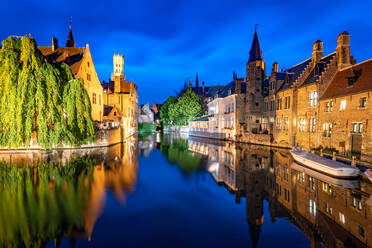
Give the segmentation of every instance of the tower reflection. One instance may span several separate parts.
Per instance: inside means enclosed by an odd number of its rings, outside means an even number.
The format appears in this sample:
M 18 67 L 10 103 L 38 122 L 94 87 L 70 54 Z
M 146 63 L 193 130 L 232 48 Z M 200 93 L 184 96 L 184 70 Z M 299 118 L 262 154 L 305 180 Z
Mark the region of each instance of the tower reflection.
M 208 158 L 207 167 L 209 171 L 218 184 L 222 184 L 228 190 L 236 195 L 236 202 L 240 204 L 242 196 L 246 198 L 246 217 L 249 227 L 253 247 L 257 247 L 264 218 L 263 204 L 264 200 L 268 201 L 271 220 L 275 222 L 278 218 L 285 218 L 298 228 L 310 241 L 312 247 L 364 247 L 372 247 L 372 186 L 370 182 L 362 180 L 346 180 L 336 179 L 311 170 L 295 163 L 287 150 L 266 148 L 268 147 L 225 142 L 218 142 L 194 138 L 189 141 L 189 150 L 203 155 Z

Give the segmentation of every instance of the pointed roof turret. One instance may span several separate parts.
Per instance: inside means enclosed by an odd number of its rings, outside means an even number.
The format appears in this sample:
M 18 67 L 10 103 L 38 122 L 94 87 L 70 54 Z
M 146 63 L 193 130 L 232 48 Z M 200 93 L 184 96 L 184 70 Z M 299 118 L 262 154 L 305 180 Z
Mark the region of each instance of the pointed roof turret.
M 252 247 L 255 248 L 259 245 L 258 244 L 261 228 L 261 225 L 259 225 L 249 224 L 249 230 L 251 238 L 252 243 Z
M 195 85 L 196 83 L 196 88 L 200 87 L 199 86 L 198 73 L 196 75 Z
M 262 54 L 261 52 L 259 43 L 257 33 L 257 24 L 256 26 L 253 41 L 251 47 L 251 49 L 249 53 L 249 59 L 248 63 L 249 62 L 260 60 L 264 60 L 262 58 Z
M 69 32 L 68 37 L 66 43 L 66 47 L 75 47 L 76 45 L 73 38 L 71 25 L 72 23 L 72 17 L 70 17 L 70 21 Z

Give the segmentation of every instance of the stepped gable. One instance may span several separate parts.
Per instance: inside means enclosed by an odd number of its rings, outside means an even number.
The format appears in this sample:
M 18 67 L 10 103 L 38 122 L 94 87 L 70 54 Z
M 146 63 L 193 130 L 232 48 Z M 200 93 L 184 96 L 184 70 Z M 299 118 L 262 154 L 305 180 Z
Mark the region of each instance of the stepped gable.
M 337 73 L 328 87 L 320 98 L 321 100 L 349 95 L 355 94 L 368 91 L 372 91 L 372 81 L 371 83 L 372 75 L 372 59 L 365 61 L 360 63 L 349 67 L 337 72 Z M 349 82 L 350 78 L 355 80 L 354 84 L 349 86 Z
M 86 48 L 84 47 L 59 47 L 53 51 L 53 50 L 51 46 L 40 46 L 38 48 L 49 64 L 50 63 L 61 63 L 63 62 L 67 64 L 71 69 L 73 74 L 75 75 L 78 73 L 84 53 Z
M 328 55 L 322 58 L 315 66 L 312 70 L 307 78 L 299 87 L 301 87 L 315 83 L 316 83 L 317 80 L 319 80 L 326 67 L 330 64 L 331 60 L 335 58 L 336 54 L 335 52 L 333 53 Z
M 310 58 L 302 62 L 301 63 L 294 66 L 285 71 L 286 72 L 289 74 L 293 74 L 293 76 L 291 78 L 291 83 L 293 83 L 299 78 L 301 74 L 305 69 L 311 62 L 312 59 Z

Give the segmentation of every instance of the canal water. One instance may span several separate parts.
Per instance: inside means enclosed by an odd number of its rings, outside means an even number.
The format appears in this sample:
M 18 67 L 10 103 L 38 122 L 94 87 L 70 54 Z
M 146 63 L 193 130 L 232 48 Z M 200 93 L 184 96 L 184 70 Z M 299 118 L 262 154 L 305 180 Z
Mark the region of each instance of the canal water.
M 287 150 L 271 149 L 265 147 L 207 140 L 168 135 L 151 135 L 130 139 L 124 144 L 106 148 L 87 150 L 68 150 L 45 153 L 32 152 L 15 154 L 7 153 L 0 154 L 0 221 L 0 247 L 238 247 L 372 247 L 372 185 L 367 180 L 342 180 L 329 177 L 307 169 L 295 163 Z

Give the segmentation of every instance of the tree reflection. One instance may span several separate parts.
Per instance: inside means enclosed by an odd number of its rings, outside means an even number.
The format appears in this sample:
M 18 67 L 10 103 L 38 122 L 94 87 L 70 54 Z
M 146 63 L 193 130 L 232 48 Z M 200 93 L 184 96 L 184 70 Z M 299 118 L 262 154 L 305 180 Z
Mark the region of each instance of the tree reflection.
M 107 190 L 112 191 L 117 200 L 124 204 L 127 195 L 134 190 L 137 179 L 138 159 L 136 151 L 136 141 L 129 140 L 124 144 L 115 145 L 109 148 L 87 150 L 59 151 L 55 153 L 22 154 L 0 155 L 0 180 L 0 247 L 45 247 L 47 243 L 54 240 L 57 247 L 62 238 L 69 238 L 73 245 L 76 238 L 86 238 L 91 239 L 95 223 L 103 211 Z M 36 159 L 24 159 L 32 157 Z M 56 162 L 46 162 L 51 160 Z
M 94 167 L 95 162 L 86 158 L 82 158 L 73 160 L 62 167 L 55 163 L 48 163 L 40 164 L 36 167 L 28 167 L 20 168 L 8 163 L 0 163 L 0 178 L 1 182 L 0 187 L 0 247 L 17 247 L 21 246 L 32 247 L 42 247 L 50 240 L 56 237 L 62 237 L 69 236 L 72 232 L 80 230 L 85 230 L 84 213 L 87 208 L 88 197 L 91 190 Z M 85 233 L 88 237 L 91 233 Z
M 171 164 L 177 165 L 180 169 L 185 175 L 189 175 L 194 172 L 204 170 L 204 164 L 206 164 L 202 162 L 202 155 L 189 151 L 189 147 L 188 140 L 180 137 L 172 137 L 169 135 L 165 135 L 162 137 L 162 141 L 160 145 L 160 150 L 167 159 L 167 161 Z

